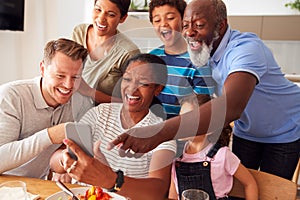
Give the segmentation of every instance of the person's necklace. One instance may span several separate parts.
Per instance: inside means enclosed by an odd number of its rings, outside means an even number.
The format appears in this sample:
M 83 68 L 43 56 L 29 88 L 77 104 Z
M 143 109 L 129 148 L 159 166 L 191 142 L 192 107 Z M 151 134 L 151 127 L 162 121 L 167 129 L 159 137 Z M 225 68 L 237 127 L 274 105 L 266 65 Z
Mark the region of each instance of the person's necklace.
M 132 121 L 130 117 L 129 118 L 130 121 L 127 121 L 127 118 L 125 116 L 123 111 L 121 111 L 121 121 L 123 122 L 123 126 L 125 129 L 129 129 L 135 125 Z

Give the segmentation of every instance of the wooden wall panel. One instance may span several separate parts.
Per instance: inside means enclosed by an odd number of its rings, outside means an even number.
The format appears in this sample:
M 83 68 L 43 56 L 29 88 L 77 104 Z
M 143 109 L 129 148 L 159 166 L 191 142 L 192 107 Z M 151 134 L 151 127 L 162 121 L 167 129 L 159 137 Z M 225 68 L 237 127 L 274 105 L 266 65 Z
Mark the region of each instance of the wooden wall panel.
M 228 21 L 230 25 L 233 29 L 237 29 L 243 32 L 252 32 L 257 34 L 261 39 L 266 40 L 300 40 L 300 15 L 291 15 L 289 16 L 229 16 Z
M 300 40 L 300 16 L 293 15 L 291 16 L 265 16 L 263 17 L 262 28 L 263 26 L 261 37 L 264 40 Z
M 242 32 L 252 32 L 256 34 L 260 37 L 261 36 L 262 28 L 262 21 L 263 17 L 261 16 L 228 16 L 228 22 L 230 25 L 232 29 L 236 29 L 241 31 Z

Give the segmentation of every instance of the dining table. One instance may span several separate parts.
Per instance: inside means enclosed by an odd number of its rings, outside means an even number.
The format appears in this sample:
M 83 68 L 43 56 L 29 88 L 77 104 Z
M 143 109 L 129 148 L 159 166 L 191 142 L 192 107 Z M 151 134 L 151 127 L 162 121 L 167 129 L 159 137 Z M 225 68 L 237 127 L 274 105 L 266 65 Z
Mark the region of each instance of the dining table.
M 39 195 L 39 200 L 44 200 L 48 197 L 57 192 L 59 192 L 62 190 L 56 185 L 55 181 L 39 179 L 37 178 L 33 178 L 20 176 L 4 175 L 0 175 L 0 184 L 7 181 L 15 181 L 17 180 L 22 181 L 26 183 L 27 191 L 28 192 L 35 195 Z M 64 184 L 70 188 L 83 187 L 82 185 L 76 184 L 66 183 Z M 169 200 L 167 197 L 165 200 Z
M 40 196 L 39 200 L 43 200 L 47 198 L 49 196 L 57 192 L 61 191 L 61 189 L 57 186 L 55 182 L 50 180 L 46 180 L 35 178 L 24 177 L 20 176 L 2 175 L 0 175 L 0 184 L 7 181 L 13 181 L 17 180 L 22 181 L 26 183 L 27 191 L 28 192 L 35 195 L 39 195 Z M 70 188 L 81 187 L 83 186 L 76 184 L 68 184 L 64 184 Z

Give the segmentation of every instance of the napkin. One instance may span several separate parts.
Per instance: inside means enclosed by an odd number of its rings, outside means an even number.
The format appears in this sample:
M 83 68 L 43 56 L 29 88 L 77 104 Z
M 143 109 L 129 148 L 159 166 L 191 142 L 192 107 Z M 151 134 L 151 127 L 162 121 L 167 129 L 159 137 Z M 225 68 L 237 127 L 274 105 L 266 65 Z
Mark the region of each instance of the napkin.
M 0 190 L 0 200 L 16 199 L 20 200 L 24 200 L 25 198 L 23 196 L 23 188 L 19 187 L 1 187 Z M 27 193 L 29 198 L 27 199 L 32 200 L 36 200 L 40 198 L 40 196 L 39 195 L 35 195 L 28 192 Z

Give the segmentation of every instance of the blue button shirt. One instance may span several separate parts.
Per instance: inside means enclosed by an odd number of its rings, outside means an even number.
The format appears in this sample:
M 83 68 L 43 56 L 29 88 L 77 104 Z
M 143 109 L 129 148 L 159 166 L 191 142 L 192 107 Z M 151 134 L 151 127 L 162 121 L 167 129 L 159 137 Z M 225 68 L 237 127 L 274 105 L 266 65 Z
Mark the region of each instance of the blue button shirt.
M 300 88 L 295 84 L 286 79 L 268 47 L 255 34 L 249 33 L 242 33 L 236 30 L 231 30 L 229 27 L 218 48 L 208 63 L 212 66 L 212 75 L 217 83 L 217 94 L 220 95 L 225 81 L 229 74 L 236 72 L 248 72 L 257 78 L 257 84 L 249 101 L 244 111 L 239 119 L 235 121 L 234 134 L 242 138 L 257 142 L 270 143 L 283 143 L 295 141 L 300 138 Z

